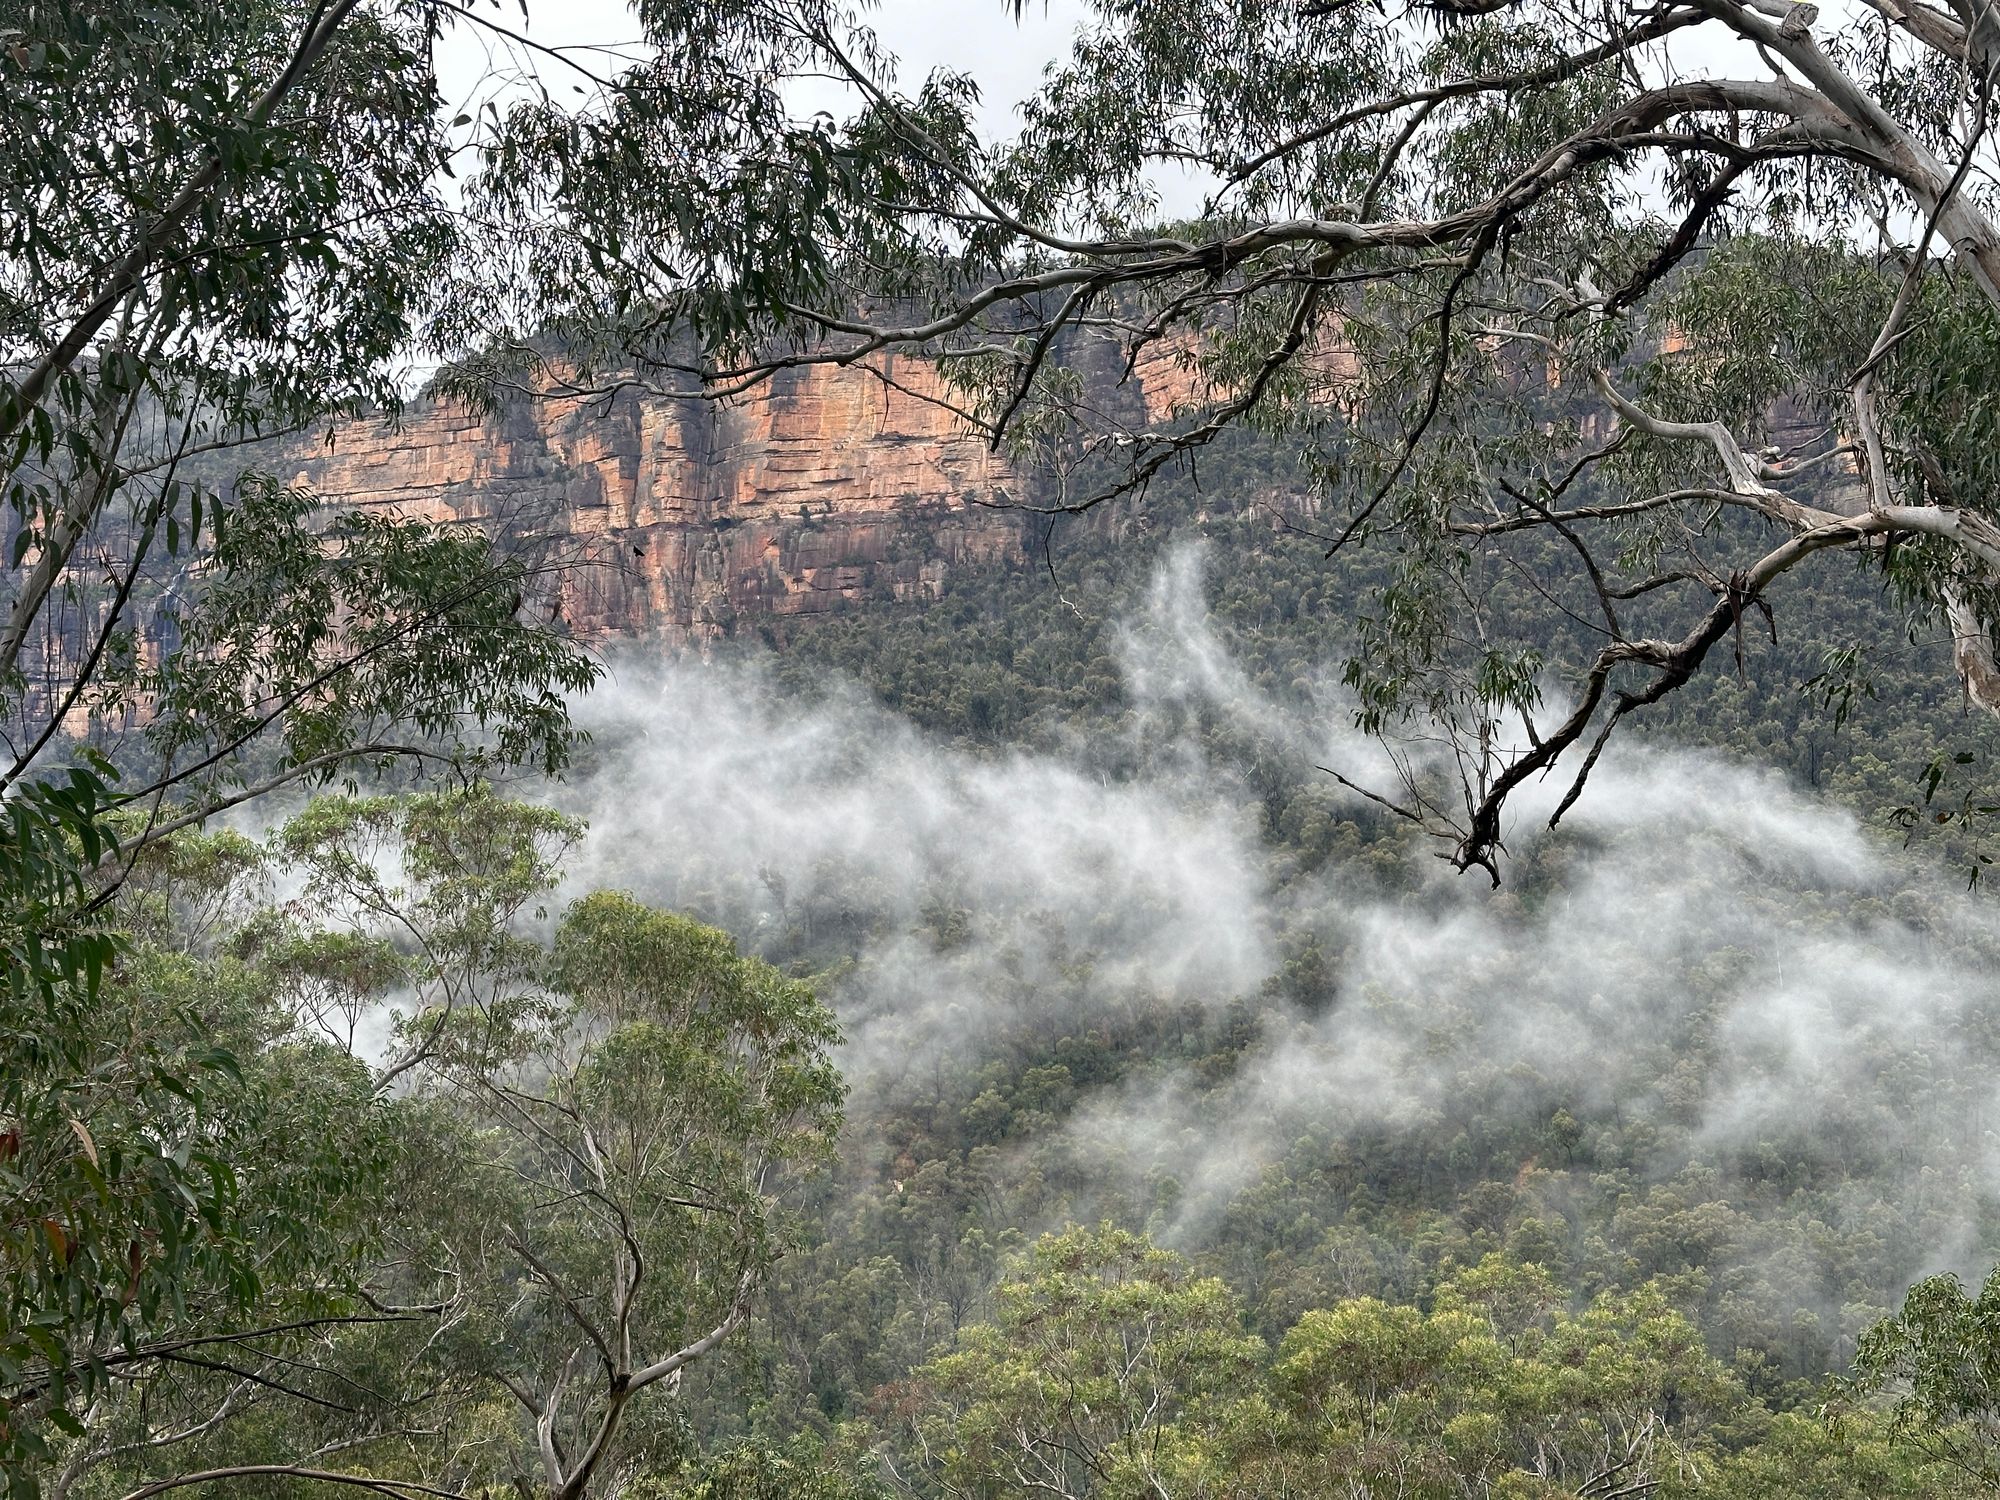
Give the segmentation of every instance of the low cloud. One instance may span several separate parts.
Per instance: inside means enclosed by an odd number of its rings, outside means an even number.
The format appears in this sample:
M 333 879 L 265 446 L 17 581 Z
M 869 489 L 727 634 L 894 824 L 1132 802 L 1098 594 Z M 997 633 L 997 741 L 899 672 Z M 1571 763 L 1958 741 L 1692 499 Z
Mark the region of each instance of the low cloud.
M 848 1032 L 845 1064 L 863 1102 L 920 1094 L 941 1066 L 1091 1027 L 1163 1002 L 1216 1011 L 1266 990 L 1301 943 L 1335 955 L 1332 994 L 1311 1007 L 1277 1009 L 1232 1079 L 1218 1087 L 1167 1067 L 1087 1097 L 1063 1125 L 1071 1151 L 1133 1181 L 1170 1170 L 1184 1190 L 1173 1234 L 1198 1243 L 1237 1191 L 1299 1138 L 1505 1118 L 1545 1121 L 1553 1108 L 1671 1124 L 1694 1151 L 1724 1165 L 1768 1149 L 1873 1179 L 1910 1216 L 1936 1265 L 1980 1266 L 1979 1220 L 2000 1186 L 2000 1146 L 1976 1107 L 2000 1049 L 2000 926 L 1988 905 L 1911 864 L 1854 819 L 1767 773 L 1708 754 L 1616 743 L 1558 836 L 1541 830 L 1563 786 L 1538 787 L 1511 815 L 1514 858 L 1540 861 L 1533 889 L 1494 892 L 1425 858 L 1414 888 L 1389 898 L 1374 878 L 1337 860 L 1301 877 L 1268 855 L 1242 768 L 1217 743 L 1276 760 L 1342 816 L 1374 816 L 1313 766 L 1380 783 L 1391 769 L 1330 680 L 1282 697 L 1256 687 L 1207 618 L 1198 553 L 1171 557 L 1143 608 L 1115 636 L 1131 702 L 1131 742 L 1109 757 L 1057 751 L 980 756 L 913 728 L 848 684 L 809 700 L 783 694 L 757 661 L 620 664 L 582 712 L 601 740 L 600 767 L 564 794 L 594 827 L 572 881 L 625 887 L 723 923 L 751 947 L 779 956 L 838 947 L 852 958 L 826 985 Z M 1689 1159 L 1664 1155 L 1625 1165 L 1658 1180 Z
M 1254 821 L 1234 795 L 1219 802 L 1194 795 L 1188 780 L 1112 780 L 1060 759 L 1023 754 L 978 758 L 918 732 L 849 686 L 808 704 L 782 698 L 757 662 L 715 666 L 621 664 L 583 713 L 607 749 L 604 766 L 569 793 L 593 832 L 570 877 L 577 887 L 613 885 L 704 914 L 765 951 L 849 941 L 856 967 L 836 982 L 853 1082 L 906 1071 L 912 1056 L 943 1045 L 961 1052 L 995 1029 L 1038 1021 L 1045 1006 L 1118 1007 L 1136 993 L 1209 1004 L 1255 989 L 1275 964 L 1271 901 Z

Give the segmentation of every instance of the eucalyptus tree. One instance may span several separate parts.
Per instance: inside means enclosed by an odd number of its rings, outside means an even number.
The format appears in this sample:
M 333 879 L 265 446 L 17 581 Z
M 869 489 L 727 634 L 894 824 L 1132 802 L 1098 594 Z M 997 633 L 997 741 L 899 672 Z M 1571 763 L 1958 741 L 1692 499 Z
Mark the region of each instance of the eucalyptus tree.
M 525 104 L 493 145 L 476 197 L 518 230 L 505 248 L 518 296 L 512 322 L 451 377 L 457 389 L 601 390 L 626 381 L 727 401 L 810 365 L 855 368 L 950 404 L 994 446 L 1033 460 L 1010 500 L 1049 522 L 1131 495 L 1240 425 L 1272 434 L 1301 459 L 1288 522 L 1338 549 L 1386 548 L 1392 582 L 1356 607 L 1350 682 L 1362 722 L 1398 744 L 1378 799 L 1439 837 L 1454 864 L 1496 872 L 1510 800 L 1553 772 L 1568 808 L 1617 724 L 1673 692 L 1763 621 L 1781 578 L 1826 591 L 1889 588 L 1916 629 L 1948 631 L 1968 699 L 1996 709 L 1992 406 L 2000 249 L 1993 184 L 1995 22 L 1979 0 L 1858 0 L 1836 7 L 1777 0 L 1098 1 L 1073 48 L 1024 104 L 1017 138 L 984 140 L 976 127 L 977 77 L 939 72 L 905 89 L 869 32 L 833 0 L 646 6 L 651 55 L 580 105 Z M 1547 623 L 1495 603 L 1495 582 L 1532 555 L 1567 564 L 1545 612 L 1593 638 L 1592 648 L 1552 660 Z M 848 86 L 852 116 L 793 117 L 797 80 L 831 75 Z M 945 393 L 904 379 L 912 355 L 935 362 Z M 1121 378 L 1148 393 L 1145 402 L 1105 394 Z M 1835 655 L 1835 685 L 1853 687 L 1851 656 Z
M 1196 1277 L 1182 1258 L 1108 1226 L 1044 1237 L 998 1287 L 996 1323 L 962 1330 L 955 1349 L 920 1367 L 890 1409 L 907 1420 L 885 1453 L 902 1493 L 998 1500 L 1019 1496 L 1104 1497 L 1196 1496 L 1248 1500 L 1291 1495 L 1597 1497 L 1699 1493 L 1720 1433 L 1745 1416 L 1745 1393 L 1656 1287 L 1604 1295 L 1573 1313 L 1546 1272 L 1492 1256 L 1445 1279 L 1428 1311 L 1360 1297 L 1304 1313 L 1273 1353 L 1243 1331 L 1243 1310 L 1223 1282 Z
M 997 1321 L 961 1329 L 954 1348 L 919 1369 L 893 1409 L 910 1420 L 887 1456 L 889 1470 L 909 1492 L 972 1497 L 1039 1494 L 1068 1497 L 1211 1493 L 1189 1473 L 1220 1445 L 1227 1404 L 1256 1382 L 1265 1359 L 1263 1341 L 1244 1333 L 1241 1306 L 1223 1281 L 1193 1275 L 1183 1258 L 1109 1224 L 1044 1236 L 996 1288 Z
M 554 692 L 589 680 L 572 653 L 517 618 L 535 572 L 458 529 L 388 514 L 325 516 L 310 497 L 260 475 L 251 442 L 304 431 L 332 413 L 395 406 L 398 372 L 433 305 L 460 234 L 440 186 L 452 149 L 430 58 L 443 11 L 432 5 L 246 3 L 171 4 L 139 12 L 58 3 L 17 6 L 0 19 L 1 129 L 10 146 L 0 180 L 8 237 L 0 265 L 0 477 L 9 510 L 0 667 L 9 760 L 0 781 L 15 811 L 13 873 L 49 875 L 43 906 L 63 905 L 61 832 L 109 834 L 104 808 L 128 809 L 123 836 L 364 760 L 450 750 L 468 729 L 495 734 L 501 753 L 554 765 L 563 758 L 567 730 Z M 83 729 L 140 731 L 119 779 L 101 756 L 62 778 L 46 774 Z
M 636 1464 L 677 1459 L 682 1436 L 666 1394 L 742 1325 L 786 1234 L 779 1198 L 829 1161 L 844 1089 L 829 1057 L 838 1031 L 808 986 L 738 952 L 726 934 L 611 891 L 574 901 L 546 944 L 519 934 L 516 917 L 551 891 L 554 866 L 580 829 L 554 812 L 482 795 L 444 794 L 410 800 L 320 798 L 284 830 L 279 847 L 306 880 L 306 902 L 337 919 L 329 931 L 381 944 L 405 963 L 397 1036 L 373 1074 L 378 1092 L 401 1080 L 413 1103 L 454 1124 L 461 1167 L 449 1223 L 404 1225 L 402 1232 L 433 1247 L 400 1260 L 432 1267 L 404 1295 L 449 1308 L 434 1368 L 488 1414 L 447 1418 L 427 1461 L 394 1477 L 465 1489 L 490 1482 L 559 1500 L 615 1491 Z M 353 967 L 309 943 L 298 973 L 338 983 Z
M 0 1378 L 13 1418 L 55 1428 L 38 1474 L 53 1500 L 328 1485 L 400 1497 L 523 1494 L 562 1500 L 623 1492 L 636 1473 L 678 1473 L 690 1459 L 683 1406 L 671 1394 L 740 1329 L 789 1235 L 786 1202 L 829 1158 L 843 1090 L 829 1057 L 838 1032 L 809 987 L 737 952 L 725 934 L 605 891 L 574 901 L 542 936 L 533 932 L 580 826 L 552 811 L 475 789 L 413 797 L 318 797 L 261 849 L 234 835 L 175 835 L 148 848 L 126 899 L 136 911 L 129 955 L 104 981 L 104 1044 L 143 1028 L 194 1050 L 203 1038 L 230 1045 L 235 1067 L 170 1115 L 141 1091 L 127 1106 L 229 1189 L 214 1195 L 208 1243 L 134 1327 L 55 1325 L 63 1351 Z M 117 1104 L 77 1091 L 80 1109 L 111 1118 Z M 272 905 L 272 867 L 295 895 Z
M 505 1474 L 519 1488 L 560 1500 L 618 1493 L 627 1480 L 676 1456 L 683 1442 L 667 1395 L 742 1326 L 787 1234 L 780 1198 L 830 1161 L 844 1088 L 829 1058 L 838 1031 L 809 986 L 736 951 L 728 935 L 614 892 L 597 892 L 566 911 L 553 944 L 550 1005 L 509 1037 L 502 1051 L 471 1070 L 447 1056 L 433 1085 L 477 1122 L 505 1217 L 497 1250 L 508 1268 L 484 1372 L 512 1397 L 533 1440 L 532 1459 Z
M 296 966 L 243 941 L 266 902 L 264 852 L 242 836 L 185 831 L 149 845 L 134 865 L 121 901 L 122 950 L 57 1047 L 9 1053 L 12 1088 L 60 1108 L 55 1126 L 81 1163 L 18 1116 L 7 1129 L 10 1230 L 40 1237 L 39 1257 L 11 1250 L 4 1264 L 8 1323 L 0 1386 L 7 1425 L 0 1451 L 0 1493 L 69 1500 L 219 1439 L 233 1425 L 266 1423 L 275 1401 L 323 1420 L 291 1424 L 292 1462 L 309 1466 L 337 1412 L 349 1433 L 373 1421 L 353 1401 L 361 1387 L 331 1354 L 337 1340 L 398 1323 L 399 1309 L 367 1306 L 356 1294 L 364 1269 L 383 1252 L 384 1206 L 408 1192 L 413 1134 L 377 1094 L 366 1061 L 299 1024 L 289 998 Z
M 1878 1324 L 1863 1340 L 1855 1358 L 1855 1388 L 1864 1395 L 1894 1397 L 1894 1429 L 1977 1493 L 1991 1493 L 2000 1483 L 2000 1271 L 1995 1272 L 1974 1292 L 1949 1273 L 1928 1278 L 1910 1289 L 1899 1312 Z
M 256 443 L 304 433 L 332 413 L 394 406 L 398 372 L 442 298 L 461 233 L 442 186 L 452 149 L 431 55 L 448 6 L 247 0 L 134 7 L 28 0 L 0 9 L 0 478 L 6 544 L 0 586 L 0 1185 L 0 1475 L 21 1485 L 77 1383 L 102 1384 L 110 1338 L 142 1343 L 194 1275 L 248 1298 L 257 1273 L 255 1241 L 230 1229 L 237 1168 L 207 1111 L 238 1087 L 226 1046 L 191 1044 L 181 995 L 158 970 L 157 1021 L 116 1032 L 142 968 L 118 893 L 147 844 L 264 792 L 394 762 L 525 761 L 556 769 L 571 746 L 563 695 L 588 683 L 594 668 L 535 611 L 548 568 L 458 526 L 392 514 L 333 514 L 271 474 Z

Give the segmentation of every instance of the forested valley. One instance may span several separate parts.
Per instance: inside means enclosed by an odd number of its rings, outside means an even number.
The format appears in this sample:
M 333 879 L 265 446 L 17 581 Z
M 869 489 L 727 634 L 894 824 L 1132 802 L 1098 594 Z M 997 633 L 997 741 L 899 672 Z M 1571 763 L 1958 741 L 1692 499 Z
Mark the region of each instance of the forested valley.
M 613 46 L 560 17 L 451 0 L 0 0 L 0 476 L 0 1496 L 10 1500 L 375 1494 L 393 1500 L 1587 1500 L 1982 1496 L 2000 1492 L 2000 723 L 2000 48 L 1984 1 L 1186 0 L 967 8 L 984 66 L 935 64 L 904 0 L 645 0 Z M 949 463 L 825 396 L 844 379 L 950 429 Z M 558 412 L 562 462 L 500 452 Z M 539 483 L 554 503 L 516 513 L 481 496 Z

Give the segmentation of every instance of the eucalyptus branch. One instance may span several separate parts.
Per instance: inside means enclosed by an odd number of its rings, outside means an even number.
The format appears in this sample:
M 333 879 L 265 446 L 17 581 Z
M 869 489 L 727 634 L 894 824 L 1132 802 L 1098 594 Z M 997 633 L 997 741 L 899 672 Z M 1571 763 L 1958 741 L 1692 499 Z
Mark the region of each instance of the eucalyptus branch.
M 43 400 L 55 379 L 75 364 L 187 220 L 194 216 L 223 178 L 227 163 L 218 147 L 151 218 L 141 222 L 128 249 L 105 269 L 93 298 L 48 351 L 0 399 L 0 444 L 12 439 Z M 360 0 L 318 0 L 286 65 L 244 113 L 243 124 L 253 131 L 266 125 L 322 58 Z
M 1621 695 L 1610 720 L 1595 740 L 1574 785 L 1551 819 L 1552 827 L 1574 802 L 1617 722 L 1634 710 L 1656 702 L 1691 679 L 1711 648 L 1739 624 L 1743 613 L 1773 580 L 1818 552 L 1844 546 L 1916 521 L 1942 528 L 1955 523 L 1943 518 L 1895 517 L 1870 513 L 1834 519 L 1797 534 L 1733 577 L 1708 613 L 1680 641 L 1641 640 L 1616 642 L 1600 650 L 1585 673 L 1581 695 L 1571 713 L 1535 747 L 1513 759 L 1473 807 L 1471 824 L 1450 858 L 1457 868 L 1483 867 L 1498 885 L 1495 855 L 1502 848 L 1500 815 L 1510 795 L 1529 779 L 1552 768 L 1594 721 L 1615 668 L 1632 663 L 1653 669 L 1656 675 L 1638 691 Z
M 87 479 L 70 485 L 68 499 L 39 545 L 38 554 L 0 632 L 0 677 L 13 672 L 27 637 L 77 544 L 86 536 L 122 480 L 116 457 L 146 391 L 144 382 L 136 382 L 120 401 L 103 403 L 96 426 L 97 430 L 86 462 L 95 468 Z M 127 302 L 126 325 L 114 341 L 112 353 L 120 352 L 130 336 L 135 304 Z
M 417 1483 L 320 1469 L 298 1464 L 249 1464 L 214 1468 L 150 1482 L 126 1493 L 120 1500 L 151 1500 L 155 1496 L 196 1485 L 211 1485 L 243 1480 L 292 1479 L 314 1483 L 363 1489 L 391 1500 L 414 1500 L 414 1496 L 430 1500 L 472 1500 L 462 1493 Z
M 1943 215 L 1959 194 L 1985 131 L 1993 79 L 1983 78 L 1978 89 L 1976 117 L 1960 161 L 1944 191 L 1926 216 L 1924 227 L 1889 312 L 1867 356 L 1851 379 L 1850 402 L 1856 416 L 1872 504 L 1879 510 L 1892 504 L 1886 455 L 1881 435 L 1875 376 L 1878 367 L 1903 338 L 1907 318 L 1928 269 L 1929 249 Z

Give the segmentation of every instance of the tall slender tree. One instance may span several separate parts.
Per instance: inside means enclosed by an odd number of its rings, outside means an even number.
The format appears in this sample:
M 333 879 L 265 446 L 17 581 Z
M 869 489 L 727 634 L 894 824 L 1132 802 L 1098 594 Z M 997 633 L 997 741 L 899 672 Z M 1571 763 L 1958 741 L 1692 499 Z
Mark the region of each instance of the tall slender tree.
M 396 763 L 523 761 L 559 768 L 571 742 L 564 696 L 591 681 L 595 668 L 532 607 L 547 565 L 500 552 L 471 530 L 400 514 L 335 514 L 259 470 L 262 442 L 304 432 L 334 413 L 394 407 L 399 371 L 443 294 L 462 237 L 444 190 L 451 151 L 431 54 L 449 7 L 340 0 L 233 0 L 134 7 L 33 0 L 0 13 L 0 518 L 0 1143 L 0 1474 L 29 1487 L 51 1430 L 77 1421 L 70 1397 L 102 1386 L 115 1347 L 141 1344 L 195 1278 L 240 1302 L 254 1296 L 258 1247 L 234 1216 L 240 1166 L 224 1101 L 242 1088 L 223 1028 L 204 1045 L 172 976 L 142 967 L 120 890 L 149 844 L 267 791 Z M 157 1011 L 118 1033 L 138 982 L 158 982 Z

